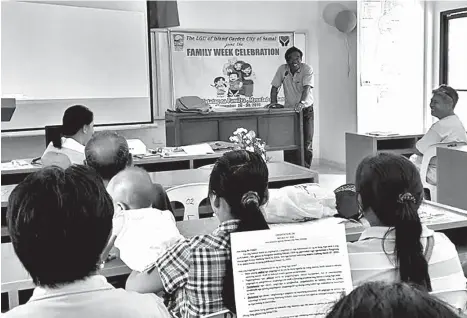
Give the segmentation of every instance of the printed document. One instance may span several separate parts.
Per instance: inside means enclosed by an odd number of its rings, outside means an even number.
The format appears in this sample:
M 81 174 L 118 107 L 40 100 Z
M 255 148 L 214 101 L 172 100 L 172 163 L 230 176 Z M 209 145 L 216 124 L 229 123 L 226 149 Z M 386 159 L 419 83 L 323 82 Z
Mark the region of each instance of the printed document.
M 235 296 L 238 317 L 271 317 L 275 318 L 296 317 L 325 317 L 332 306 L 343 294 L 347 294 L 352 290 L 352 286 L 346 241 L 345 227 L 342 223 L 338 225 L 302 227 L 282 227 L 260 231 L 231 233 L 232 260 L 234 276 Z

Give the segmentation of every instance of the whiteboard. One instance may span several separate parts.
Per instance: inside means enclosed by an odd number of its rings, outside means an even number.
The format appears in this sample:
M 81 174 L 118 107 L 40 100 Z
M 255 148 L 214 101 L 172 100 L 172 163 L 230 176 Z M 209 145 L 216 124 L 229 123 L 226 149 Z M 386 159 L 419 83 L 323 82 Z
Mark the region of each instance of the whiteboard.
M 60 124 L 64 109 L 73 104 L 82 103 L 95 112 L 95 124 L 115 124 L 145 122 L 150 122 L 152 111 L 150 103 L 147 23 L 145 13 L 139 12 L 77 7 L 50 4 L 19 2 L 2 2 L 1 11 L 1 40 L 2 54 L 1 85 L 2 96 L 15 96 L 19 98 L 17 110 L 10 123 L 2 123 L 2 130 L 43 128 L 46 124 Z

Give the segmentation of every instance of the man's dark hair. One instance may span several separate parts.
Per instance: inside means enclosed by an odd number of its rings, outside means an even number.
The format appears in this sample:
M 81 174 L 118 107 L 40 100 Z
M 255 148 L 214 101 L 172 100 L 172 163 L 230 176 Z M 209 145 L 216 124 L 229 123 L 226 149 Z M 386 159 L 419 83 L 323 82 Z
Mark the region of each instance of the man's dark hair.
M 292 47 L 288 49 L 285 53 L 285 60 L 287 61 L 289 57 L 292 53 L 297 52 L 300 54 L 300 58 L 303 58 L 303 52 L 301 50 L 294 46 L 292 46 Z
M 108 181 L 118 173 L 127 167 L 132 165 L 132 158 L 127 141 L 124 137 L 113 131 L 104 131 L 100 132 L 96 132 L 88 143 L 86 144 L 85 151 L 86 164 L 94 168 L 103 179 Z
M 14 189 L 9 198 L 7 212 L 8 227 L 14 249 L 19 259 L 31 276 L 35 285 L 51 287 L 76 281 L 91 275 L 97 268 L 101 254 L 108 241 L 112 228 L 112 220 L 114 211 L 112 200 L 105 188 L 101 178 L 90 167 L 74 165 L 64 170 L 56 166 L 46 167 L 28 176 Z

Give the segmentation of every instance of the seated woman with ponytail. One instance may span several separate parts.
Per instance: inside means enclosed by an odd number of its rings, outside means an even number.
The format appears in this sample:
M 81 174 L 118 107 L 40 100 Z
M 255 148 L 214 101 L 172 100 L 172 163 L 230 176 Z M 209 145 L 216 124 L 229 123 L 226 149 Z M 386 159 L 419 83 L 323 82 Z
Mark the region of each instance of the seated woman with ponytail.
M 65 112 L 62 119 L 61 133 L 54 136 L 42 156 L 43 165 L 47 165 L 47 153 L 58 153 L 67 156 L 72 164 L 83 164 L 85 158 L 84 151 L 86 143 L 90 140 L 94 132 L 93 125 L 93 112 L 86 107 L 81 105 L 75 105 L 68 108 Z
M 423 188 L 420 176 L 416 167 L 406 157 L 383 153 L 374 156 L 365 158 L 357 168 L 356 181 L 356 188 L 363 213 L 371 226 L 364 231 L 357 242 L 348 244 L 348 248 L 353 285 L 356 287 L 368 281 L 380 281 L 395 282 L 400 281 L 412 284 L 425 291 L 437 291 L 465 289 L 466 282 L 455 246 L 444 234 L 435 232 L 422 225 L 418 213 L 423 197 Z
M 126 289 L 145 293 L 165 291 L 168 296 L 168 308 L 174 317 L 198 317 L 218 312 L 227 309 L 235 313 L 235 305 L 233 285 L 233 276 L 231 260 L 230 237 L 231 232 L 262 230 L 269 229 L 260 208 L 268 200 L 268 170 L 266 164 L 259 154 L 242 150 L 228 152 L 218 159 L 210 175 L 209 188 L 209 197 L 213 211 L 220 221 L 220 225 L 212 234 L 196 236 L 182 241 L 168 249 L 155 263 L 156 269 L 149 273 L 141 273 L 133 272 L 127 280 Z

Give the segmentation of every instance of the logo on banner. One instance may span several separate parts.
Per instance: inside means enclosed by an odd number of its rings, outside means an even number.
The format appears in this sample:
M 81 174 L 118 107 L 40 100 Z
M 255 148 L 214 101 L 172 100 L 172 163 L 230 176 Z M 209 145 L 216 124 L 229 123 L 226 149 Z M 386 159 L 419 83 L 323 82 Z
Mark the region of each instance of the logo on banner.
M 279 43 L 284 47 L 288 46 L 290 42 L 290 36 L 279 36 Z
M 177 51 L 183 51 L 184 47 L 184 35 L 182 34 L 174 34 L 173 36 L 174 50 Z

